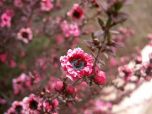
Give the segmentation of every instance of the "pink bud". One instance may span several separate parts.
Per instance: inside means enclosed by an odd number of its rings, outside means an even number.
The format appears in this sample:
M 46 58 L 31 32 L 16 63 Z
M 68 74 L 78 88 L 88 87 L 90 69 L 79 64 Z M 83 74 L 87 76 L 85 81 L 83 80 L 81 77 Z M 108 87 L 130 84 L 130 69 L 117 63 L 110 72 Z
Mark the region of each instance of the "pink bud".
M 56 81 L 55 86 L 55 90 L 58 91 L 62 91 L 64 85 L 62 81 Z
M 99 71 L 96 75 L 94 79 L 94 82 L 97 84 L 101 85 L 105 84 L 106 80 L 106 76 L 104 72 L 103 71 Z
M 66 92 L 69 94 L 74 94 L 76 91 L 74 87 L 70 85 L 68 85 L 66 89 Z
M 0 55 L 0 61 L 3 63 L 5 63 L 7 58 L 7 54 L 3 53 L 1 54 Z
M 16 63 L 13 59 L 11 60 L 10 61 L 9 65 L 11 68 L 15 68 L 16 67 Z
M 52 104 L 54 108 L 58 107 L 59 103 L 60 102 L 56 99 L 55 98 L 52 102 Z

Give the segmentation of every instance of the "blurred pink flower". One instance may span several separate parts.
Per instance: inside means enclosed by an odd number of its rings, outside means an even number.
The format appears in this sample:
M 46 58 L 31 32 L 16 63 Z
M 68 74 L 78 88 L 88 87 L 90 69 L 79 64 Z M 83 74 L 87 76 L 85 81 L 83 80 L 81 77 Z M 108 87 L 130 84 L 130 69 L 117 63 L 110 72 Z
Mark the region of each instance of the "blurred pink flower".
M 61 30 L 62 30 L 65 36 L 65 37 L 69 37 L 72 36 L 76 37 L 80 35 L 80 31 L 78 26 L 77 23 L 73 23 L 69 24 L 66 20 L 62 22 L 60 26 L 61 26 Z
M 16 67 L 16 63 L 12 58 L 9 63 L 9 65 L 11 68 L 15 68 Z
M 147 35 L 147 38 L 152 41 L 152 33 L 151 33 Z
M 52 104 L 53 108 L 57 108 L 59 105 L 59 101 L 57 99 L 53 99 L 52 102 Z
M 67 14 L 69 16 L 75 19 L 78 19 L 79 20 L 84 18 L 84 12 L 82 8 L 81 8 L 79 4 L 75 3 L 72 8 Z
M 41 0 L 41 10 L 44 11 L 51 11 L 51 10 L 53 7 L 52 1 L 50 0 Z
M 0 6 L 2 6 L 4 1 L 2 0 L 0 0 Z
M 64 85 L 63 81 L 59 81 L 61 80 L 57 81 L 56 80 L 55 86 L 55 90 L 60 92 L 61 91 L 63 90 Z
M 23 107 L 23 106 L 22 102 L 16 101 L 15 100 L 12 104 L 12 106 L 7 110 L 6 114 L 24 114 Z
M 5 53 L 1 53 L 0 56 L 0 60 L 2 63 L 6 63 L 7 58 L 7 54 Z
M 56 99 L 52 99 L 54 100 L 46 100 L 42 102 L 42 107 L 44 112 L 53 114 L 54 112 L 55 114 L 56 107 L 57 109 L 59 105 L 59 101 Z
M 39 110 L 41 105 L 42 99 L 37 96 L 33 94 L 29 94 L 31 95 L 29 97 L 25 97 L 22 102 L 23 102 L 24 113 L 25 112 L 28 114 L 40 114 Z
M 61 56 L 60 59 L 61 65 L 64 71 L 66 71 L 67 75 L 67 77 L 71 79 L 72 80 L 78 79 L 83 77 L 84 76 L 90 76 L 93 70 L 93 64 L 94 60 L 92 56 L 86 53 L 80 48 L 76 48 L 72 50 L 70 49 L 69 49 L 66 56 Z
M 48 113 L 52 111 L 53 107 L 52 108 L 52 103 L 48 100 L 45 101 L 44 102 L 43 100 L 42 105 L 44 112 Z
M 24 73 L 23 72 L 20 76 L 14 79 L 13 80 L 13 86 L 14 94 L 18 94 L 22 92 L 22 90 L 23 92 L 25 88 L 27 88 L 31 87 L 31 78 L 27 75 Z
M 13 15 L 13 12 L 10 10 L 5 11 L 1 16 L 0 19 L 0 26 L 3 27 L 11 27 L 11 23 Z
M 134 70 L 130 68 L 126 65 L 119 67 L 118 69 L 120 73 L 121 76 L 124 77 L 124 78 L 126 81 L 129 80 L 132 75 L 133 71 Z
M 8 102 L 4 99 L 0 97 L 0 105 L 3 105 L 7 103 Z
M 57 44 L 62 44 L 64 41 L 64 39 L 63 35 L 57 35 L 55 41 L 56 39 Z
M 22 0 L 14 0 L 14 6 L 21 8 L 23 5 L 23 4 Z
M 110 66 L 114 66 L 118 65 L 118 64 L 117 60 L 113 57 L 111 57 L 109 62 L 110 64 Z
M 17 39 L 22 41 L 27 44 L 28 43 L 30 42 L 28 41 L 31 41 L 33 37 L 33 34 L 31 28 L 21 28 L 19 32 L 17 34 Z
M 66 92 L 71 95 L 74 95 L 76 92 L 76 90 L 73 86 L 69 85 L 66 87 Z

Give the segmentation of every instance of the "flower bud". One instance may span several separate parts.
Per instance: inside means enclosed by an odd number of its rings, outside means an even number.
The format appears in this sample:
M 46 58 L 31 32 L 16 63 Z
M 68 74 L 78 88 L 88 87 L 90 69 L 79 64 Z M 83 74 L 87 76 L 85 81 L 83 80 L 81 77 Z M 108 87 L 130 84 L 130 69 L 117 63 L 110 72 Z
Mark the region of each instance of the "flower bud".
M 69 94 L 73 94 L 71 95 L 75 94 L 76 91 L 74 87 L 70 85 L 69 84 L 66 88 L 66 92 Z
M 52 104 L 54 108 L 58 107 L 59 103 L 60 102 L 56 99 L 55 98 L 52 102 Z
M 105 84 L 106 80 L 106 76 L 104 72 L 102 71 L 98 71 L 98 72 L 94 78 L 94 82 L 99 85 L 101 85 Z
M 64 84 L 63 83 L 62 81 L 57 81 L 55 84 L 55 90 L 58 91 L 62 91 L 63 89 Z

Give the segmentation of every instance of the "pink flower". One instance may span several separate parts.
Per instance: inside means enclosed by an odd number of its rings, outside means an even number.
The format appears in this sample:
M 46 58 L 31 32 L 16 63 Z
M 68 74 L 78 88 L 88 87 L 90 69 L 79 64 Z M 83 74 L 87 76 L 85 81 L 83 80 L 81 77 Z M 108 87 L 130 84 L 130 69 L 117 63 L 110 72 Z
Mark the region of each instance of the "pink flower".
M 90 76 L 92 74 L 93 68 L 93 64 L 94 60 L 92 56 L 86 53 L 80 48 L 76 48 L 72 50 L 70 49 L 69 49 L 66 56 L 61 56 L 60 59 L 61 65 L 64 71 L 66 71 L 67 75 L 67 77 L 71 79 L 72 80 L 78 79 L 83 77 L 84 76 Z
M 21 0 L 14 0 L 14 6 L 21 8 L 23 5 L 23 1 Z
M 27 75 L 24 73 L 22 73 L 18 78 L 14 79 L 13 80 L 13 86 L 14 94 L 18 94 L 24 91 L 26 87 L 27 88 L 30 88 L 32 85 L 31 78 Z
M 71 23 L 70 25 L 67 21 L 63 21 L 60 26 L 61 26 L 61 30 L 62 30 L 65 36 L 65 37 L 69 37 L 72 36 L 76 37 L 80 35 L 80 31 L 78 25 L 75 23 Z
M 0 21 L 0 26 L 3 27 L 11 27 L 11 24 L 13 13 L 11 10 L 9 10 L 5 11 L 1 16 Z
M 27 44 L 28 43 L 30 42 L 28 41 L 31 41 L 33 37 L 32 30 L 29 28 L 21 28 L 19 32 L 17 34 L 17 39 L 22 41 Z
M 52 113 L 51 114 L 57 109 L 59 105 L 59 101 L 56 99 L 52 99 L 54 100 L 46 100 L 42 102 L 42 107 L 44 112 L 48 113 Z
M 102 71 L 98 71 L 95 76 L 94 78 L 94 82 L 99 85 L 102 85 L 106 83 L 106 76 L 104 72 Z
M 141 64 L 142 62 L 142 57 L 141 56 L 137 56 L 135 59 L 135 63 L 137 64 Z
M 41 0 L 41 10 L 44 11 L 49 11 L 53 8 L 53 4 L 52 4 L 51 0 Z
M 3 105 L 7 103 L 7 101 L 1 97 L 0 98 L 0 105 Z
M 8 110 L 6 113 L 7 114 L 24 114 L 23 107 L 23 106 L 22 102 L 14 101 L 12 104 L 12 105 Z
M 129 80 L 132 75 L 133 71 L 133 70 L 126 65 L 119 67 L 119 69 L 118 69 L 120 73 L 121 76 L 124 77 L 124 78 L 126 81 Z
M 74 4 L 72 8 L 67 14 L 69 16 L 75 19 L 83 19 L 84 17 L 84 12 L 82 8 L 81 8 L 79 4 Z
M 42 105 L 44 113 L 45 112 L 51 112 L 53 108 L 52 105 L 51 101 L 47 100 L 45 101 L 43 101 Z
M 42 102 L 42 107 L 44 111 L 44 112 L 53 114 L 54 112 L 55 114 L 56 107 L 57 109 L 59 105 L 59 101 L 56 99 L 52 99 L 54 100 L 46 100 Z
M 0 6 L 2 6 L 4 1 L 2 0 L 0 0 Z
M 28 114 L 40 114 L 40 112 L 38 111 L 40 108 L 42 99 L 41 99 L 37 96 L 33 94 L 32 93 L 29 97 L 25 97 L 23 100 L 23 105 L 24 111 Z

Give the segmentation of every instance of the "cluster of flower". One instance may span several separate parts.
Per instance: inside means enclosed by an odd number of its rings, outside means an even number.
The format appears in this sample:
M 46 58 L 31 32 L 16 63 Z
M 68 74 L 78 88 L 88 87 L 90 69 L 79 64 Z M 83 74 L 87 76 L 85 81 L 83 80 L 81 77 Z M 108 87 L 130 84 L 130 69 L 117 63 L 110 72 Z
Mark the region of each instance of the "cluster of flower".
M 40 76 L 36 75 L 32 77 L 32 76 L 27 75 L 24 73 L 23 72 L 20 76 L 14 79 L 13 80 L 13 86 L 14 94 L 17 94 L 15 95 L 22 93 L 24 91 L 26 90 L 24 89 L 33 89 L 31 87 L 35 84 L 39 82 L 40 80 Z
M 104 84 L 106 79 L 106 76 L 104 72 L 99 70 L 98 68 L 93 68 L 97 66 L 94 66 L 94 60 L 92 56 L 86 53 L 80 48 L 76 48 L 72 50 L 70 49 L 69 49 L 66 56 L 61 56 L 60 61 L 61 61 L 61 65 L 64 71 L 66 71 L 66 76 L 72 80 L 80 79 L 84 77 L 89 77 L 93 78 L 96 83 L 100 85 Z M 96 75 L 94 77 L 90 77 L 94 74 Z
M 4 38 L 8 38 L 9 41 L 11 37 L 26 44 L 32 43 L 34 36 L 39 35 L 44 35 L 55 38 L 56 43 L 53 44 L 54 39 L 48 40 L 52 43 L 50 47 L 47 39 L 43 47 L 45 51 L 40 57 L 32 57 L 36 60 L 31 69 L 30 65 L 25 66 L 21 64 L 17 64 L 14 60 L 9 61 L 10 66 L 13 68 L 17 66 L 22 70 L 28 69 L 26 67 L 33 70 L 29 74 L 23 73 L 18 77 L 13 79 L 12 84 L 15 96 L 20 95 L 30 92 L 30 95 L 28 95 L 19 101 L 14 97 L 12 97 L 14 101 L 9 109 L 4 114 L 41 114 L 45 113 L 52 114 L 58 114 L 60 111 L 60 104 L 66 104 L 66 106 L 70 107 L 74 114 L 78 114 L 82 111 L 83 114 L 87 114 L 108 113 L 105 111 L 111 111 L 116 100 L 121 101 L 120 99 L 128 92 L 119 91 L 125 89 L 125 86 L 129 83 L 137 83 L 141 77 L 148 80 L 151 75 L 151 68 L 152 70 L 151 59 L 148 63 L 144 64 L 143 63 L 140 56 L 135 60 L 135 64 L 130 67 L 127 65 L 119 67 L 119 77 L 110 81 L 111 76 L 107 77 L 107 72 L 106 74 L 102 64 L 104 59 L 111 54 L 115 54 L 117 46 L 122 46 L 127 38 L 131 36 L 135 32 L 127 28 L 121 28 L 117 31 L 110 30 L 113 26 L 119 24 L 125 20 L 119 11 L 126 0 L 110 0 L 104 1 L 103 11 L 100 9 L 103 4 L 96 0 L 83 0 L 79 3 L 74 3 L 70 10 L 67 11 L 65 17 L 60 16 L 52 17 L 50 16 L 50 12 L 52 13 L 60 9 L 63 1 L 59 0 L 18 0 L 10 1 L 0 0 L 0 7 L 4 5 L 7 8 L 3 8 L 0 12 L 0 32 Z M 76 48 L 81 35 L 90 35 L 90 33 L 84 34 L 84 26 L 88 23 L 91 16 L 87 17 L 85 13 L 88 8 L 93 9 L 93 13 L 97 11 L 93 17 L 98 19 L 98 23 L 102 30 L 92 32 L 92 39 L 88 40 L 89 48 L 92 53 L 90 54 L 80 48 Z M 105 100 L 104 98 L 100 100 L 90 100 L 92 94 L 98 95 L 101 91 L 105 97 L 104 89 L 108 90 L 105 85 L 108 84 L 113 87 L 119 94 L 115 100 Z M 80 106 L 81 110 L 77 110 L 74 104 L 75 101 L 84 101 L 89 101 L 88 105 Z M 27 54 L 23 48 L 23 44 L 15 46 L 18 48 L 21 47 L 20 57 L 24 58 Z M 0 62 L 5 63 L 9 57 L 3 52 L 0 56 Z M 9 102 L 5 100 L 5 94 L 3 98 L 0 94 L 0 104 L 9 104 Z M 109 62 L 111 67 L 115 66 L 117 63 L 113 57 L 109 57 L 113 59 Z M 108 17 L 102 20 L 98 15 L 104 12 Z M 68 50 L 66 55 L 62 56 L 60 55 L 64 53 L 64 50 Z M 152 40 L 151 34 L 147 37 Z M 9 37 L 6 33 L 10 32 Z M 118 85 L 114 85 L 116 81 Z M 32 74 L 34 71 L 37 73 Z M 59 47 L 55 44 L 59 44 Z M 62 70 L 59 70 L 60 66 Z M 49 75 L 51 70 L 51 76 Z M 66 114 L 66 110 L 64 110 Z
M 51 99 L 45 100 L 33 94 L 30 94 L 29 97 L 25 97 L 22 101 L 14 101 L 12 104 L 11 108 L 9 108 L 9 110 L 5 113 L 8 114 L 39 114 L 41 113 L 41 109 L 42 110 L 47 113 L 50 112 L 52 112 L 52 114 L 57 114 L 56 111 L 55 111 L 59 104 L 58 100 L 57 99 L 49 100 Z

